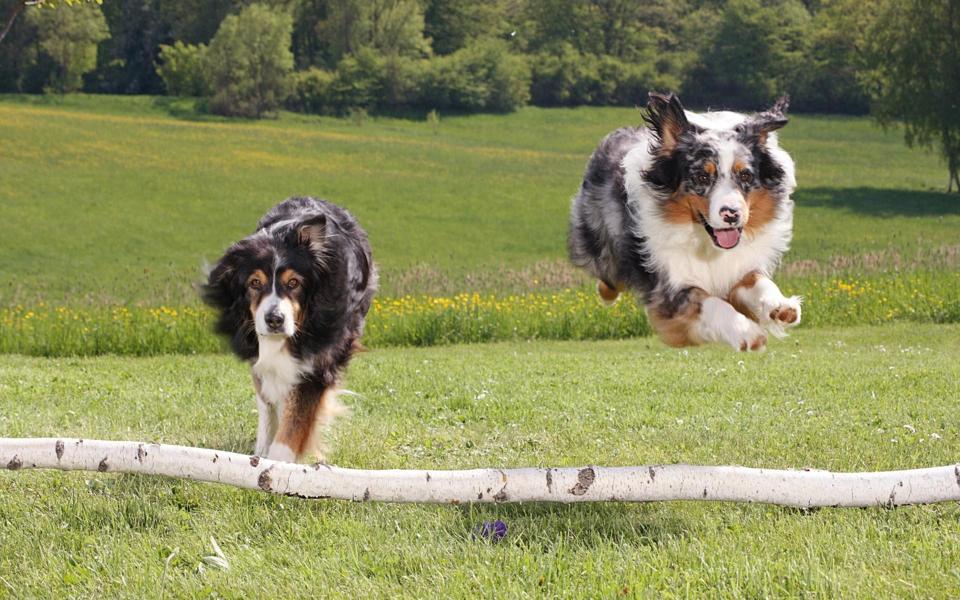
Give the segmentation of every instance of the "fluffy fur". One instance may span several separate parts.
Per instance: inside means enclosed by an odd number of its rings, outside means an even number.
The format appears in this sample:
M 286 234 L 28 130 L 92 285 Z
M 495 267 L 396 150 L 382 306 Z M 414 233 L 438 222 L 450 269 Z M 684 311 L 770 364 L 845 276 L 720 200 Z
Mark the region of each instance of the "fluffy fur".
M 793 204 L 790 196 L 796 185 L 793 159 L 779 147 L 775 131 L 786 124 L 787 97 L 783 98 L 768 110 L 751 116 L 725 111 L 699 114 L 685 111 L 677 96 L 651 93 L 643 126 L 620 128 L 603 139 L 590 158 L 581 186 L 572 203 L 569 250 L 572 261 L 596 277 L 602 300 L 613 303 L 624 288 L 639 292 L 653 327 L 667 344 L 680 346 L 722 341 L 739 350 L 760 350 L 766 345 L 766 332 L 779 336 L 801 320 L 800 298 L 784 296 L 770 278 L 791 241 Z
M 357 348 L 378 280 L 366 234 L 346 210 L 322 200 L 300 197 L 287 199 L 266 213 L 253 234 L 230 247 L 211 271 L 202 291 L 203 299 L 220 314 L 215 329 L 229 340 L 233 352 L 251 365 L 259 416 L 255 454 L 280 461 L 322 460 L 321 430 L 338 410 L 336 395 L 341 376 Z

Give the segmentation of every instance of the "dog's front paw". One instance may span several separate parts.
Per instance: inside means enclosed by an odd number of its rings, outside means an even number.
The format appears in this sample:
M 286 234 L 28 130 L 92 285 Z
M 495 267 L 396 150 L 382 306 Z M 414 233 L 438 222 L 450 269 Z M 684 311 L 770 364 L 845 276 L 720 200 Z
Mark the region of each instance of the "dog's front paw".
M 752 320 L 747 318 L 738 313 L 724 336 L 727 341 L 734 349 L 745 352 L 758 351 L 765 349 L 767 339 L 766 333 L 762 327 Z
M 762 320 L 767 329 L 776 336 L 781 337 L 786 334 L 786 328 L 794 327 L 800 323 L 802 314 L 801 307 L 801 298 L 797 296 L 793 296 L 789 298 L 782 298 L 777 302 L 764 303 Z

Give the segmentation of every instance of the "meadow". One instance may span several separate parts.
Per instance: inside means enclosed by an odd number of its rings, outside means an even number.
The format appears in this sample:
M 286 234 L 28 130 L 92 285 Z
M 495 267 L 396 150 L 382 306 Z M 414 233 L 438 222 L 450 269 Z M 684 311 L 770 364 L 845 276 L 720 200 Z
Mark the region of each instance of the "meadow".
M 743 355 L 718 347 L 672 350 L 650 336 L 646 318 L 629 297 L 610 309 L 598 305 L 589 281 L 564 260 L 567 207 L 596 140 L 617 126 L 638 122 L 629 109 L 525 109 L 509 115 L 442 116 L 438 124 L 415 118 L 334 119 L 283 114 L 273 122 L 227 121 L 195 113 L 185 100 L 77 95 L 64 97 L 0 97 L 0 205 L 5 224 L 0 245 L 0 437 L 68 436 L 155 441 L 250 452 L 257 420 L 248 372 L 210 332 L 211 315 L 196 299 L 202 264 L 249 231 L 267 207 L 291 194 L 321 195 L 349 207 L 369 232 L 384 284 L 369 317 L 364 351 L 353 362 L 346 382 L 352 414 L 330 430 L 331 462 L 355 468 L 444 468 L 692 463 L 842 470 L 880 470 L 952 464 L 960 453 L 960 425 L 955 417 L 960 377 L 960 200 L 941 191 L 946 171 L 932 155 L 903 147 L 899 132 L 879 130 L 866 119 L 796 115 L 781 137 L 799 164 L 795 241 L 777 278 L 785 292 L 805 296 L 804 323 L 760 354 Z M 960 584 L 960 509 L 956 503 L 889 509 L 800 511 L 766 506 L 704 503 L 459 506 L 410 506 L 307 501 L 178 480 L 94 473 L 0 472 L 0 597 L 284 597 L 314 593 L 340 597 L 952 597 Z M 494 518 L 510 529 L 500 544 L 475 538 L 478 524 Z
M 952 597 L 960 584 L 960 507 L 955 503 L 918 507 L 802 511 L 765 506 L 680 502 L 643 504 L 438 506 L 307 501 L 178 480 L 112 474 L 5 471 L 0 474 L 0 597 L 290 597 L 314 592 L 337 598 L 530 597 Z M 954 415 L 960 387 L 960 325 L 895 324 L 882 327 L 805 328 L 759 355 L 741 355 L 716 347 L 678 352 L 653 341 L 519 342 L 373 351 L 358 357 L 346 384 L 360 395 L 344 398 L 354 413 L 332 429 L 333 462 L 363 468 L 462 468 L 482 466 L 691 463 L 870 471 L 952 463 L 960 453 L 960 424 Z M 245 367 L 226 355 L 158 357 L 59 358 L 0 357 L 0 432 L 6 436 L 75 436 L 112 439 L 134 438 L 249 452 L 257 421 Z M 495 518 L 508 524 L 507 538 L 496 544 L 472 537 L 479 523 Z M 210 537 L 223 549 L 229 571 L 203 557 L 215 556 Z
M 527 108 L 510 115 L 441 116 L 440 122 L 384 117 L 350 120 L 284 114 L 273 122 L 230 122 L 194 113 L 182 100 L 74 95 L 65 97 L 0 96 L 0 133 L 7 142 L 3 160 L 5 185 L 0 191 L 7 226 L 0 249 L 0 351 L 42 355 L 189 352 L 218 350 L 193 286 L 202 278 L 202 265 L 249 231 L 266 208 L 289 195 L 310 194 L 334 200 L 353 210 L 369 233 L 383 279 L 380 301 L 371 316 L 368 344 L 388 346 L 518 339 L 598 339 L 644 335 L 650 330 L 641 311 L 631 304 L 608 314 L 589 301 L 591 282 L 565 262 L 565 234 L 568 206 L 591 150 L 607 131 L 639 120 L 636 110 L 608 108 L 560 109 Z M 882 131 L 865 119 L 799 115 L 782 132 L 782 142 L 798 161 L 796 239 L 778 278 L 785 290 L 811 299 L 805 317 L 811 324 L 866 324 L 900 320 L 955 323 L 959 318 L 960 202 L 940 191 L 945 171 L 934 156 L 904 147 L 898 131 Z

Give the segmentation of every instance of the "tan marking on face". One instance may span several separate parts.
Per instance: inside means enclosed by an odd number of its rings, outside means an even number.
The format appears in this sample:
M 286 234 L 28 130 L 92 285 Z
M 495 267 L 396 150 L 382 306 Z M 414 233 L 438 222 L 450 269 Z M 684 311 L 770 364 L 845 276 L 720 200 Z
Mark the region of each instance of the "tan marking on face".
M 746 201 L 747 213 L 745 216 L 746 223 L 744 227 L 745 231 L 749 234 L 754 234 L 759 232 L 775 218 L 776 214 L 776 202 L 769 191 L 762 188 L 757 188 L 746 195 Z
M 753 312 L 745 303 L 740 300 L 738 292 L 742 289 L 752 289 L 763 276 L 763 275 L 757 271 L 753 271 L 744 276 L 740 281 L 736 283 L 730 291 L 727 297 L 727 301 L 732 305 L 734 309 L 755 322 L 759 322 L 759 318 Z
M 703 170 L 711 176 L 715 174 L 717 169 L 715 163 L 708 161 L 703 164 Z
M 747 168 L 747 165 L 743 162 L 739 160 L 736 160 L 733 167 L 733 170 L 735 174 L 739 174 L 740 172 L 741 171 Z
M 672 315 L 664 315 L 656 305 L 648 306 L 646 310 L 648 317 L 653 328 L 663 342 L 672 347 L 680 347 L 697 345 L 702 342 L 695 334 L 695 328 L 699 319 L 703 302 L 709 295 L 705 290 L 695 289 L 690 294 L 684 306 L 676 313 Z
M 699 215 L 709 215 L 709 202 L 705 197 L 694 194 L 677 193 L 664 204 L 662 209 L 664 218 L 667 222 L 677 224 L 700 223 Z
M 247 288 L 249 292 L 250 302 L 249 306 L 251 317 L 255 318 L 256 313 L 267 286 L 268 277 L 262 270 L 258 269 L 249 276 L 246 282 Z M 253 287 L 254 280 L 260 281 L 260 288 Z
M 303 277 L 293 269 L 286 269 L 280 275 L 278 280 L 282 295 L 289 298 L 298 332 L 303 322 L 304 314 L 300 300 L 302 297 L 302 289 Z M 292 289 L 289 287 L 292 280 L 296 280 L 299 283 Z

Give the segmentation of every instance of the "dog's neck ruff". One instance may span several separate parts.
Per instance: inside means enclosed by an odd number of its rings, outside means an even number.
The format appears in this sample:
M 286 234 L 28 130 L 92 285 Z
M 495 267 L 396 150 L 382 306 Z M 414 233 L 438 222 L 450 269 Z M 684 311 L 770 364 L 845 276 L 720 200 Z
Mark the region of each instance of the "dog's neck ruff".
M 260 383 L 260 395 L 262 400 L 270 404 L 276 404 L 284 401 L 299 382 L 305 370 L 303 361 L 295 358 L 290 352 L 286 337 L 280 336 L 258 336 L 259 343 L 257 360 L 252 367 L 253 374 L 257 377 Z

